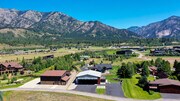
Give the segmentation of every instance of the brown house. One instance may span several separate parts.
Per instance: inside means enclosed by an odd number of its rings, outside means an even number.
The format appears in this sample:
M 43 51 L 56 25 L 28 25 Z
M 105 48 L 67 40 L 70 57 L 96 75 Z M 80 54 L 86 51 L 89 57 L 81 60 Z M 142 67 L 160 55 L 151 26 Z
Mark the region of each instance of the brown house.
M 149 89 L 151 90 L 158 91 L 162 93 L 173 93 L 180 94 L 180 82 L 176 80 L 166 79 L 168 78 L 164 79 L 160 79 L 153 81 L 149 83 Z
M 20 72 L 24 70 L 23 66 L 16 62 L 6 62 L 4 63 L 0 63 L 0 74 L 9 73 L 13 73 Z
M 70 78 L 69 75 L 70 77 L 70 72 L 65 70 L 50 70 L 52 71 L 47 71 L 43 74 L 40 76 L 41 82 L 41 84 L 45 84 L 60 85 L 66 85 L 66 84 Z
M 152 75 L 157 75 L 157 67 L 153 66 L 151 66 L 150 65 L 149 70 Z

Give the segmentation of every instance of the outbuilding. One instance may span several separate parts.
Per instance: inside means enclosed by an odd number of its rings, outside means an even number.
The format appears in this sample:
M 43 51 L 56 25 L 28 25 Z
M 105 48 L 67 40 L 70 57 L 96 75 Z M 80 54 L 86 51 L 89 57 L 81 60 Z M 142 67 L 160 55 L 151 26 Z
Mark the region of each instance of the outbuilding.
M 41 84 L 45 84 L 58 85 L 66 85 L 66 84 L 70 78 L 69 75 L 70 77 L 70 72 L 65 70 L 50 70 L 48 71 L 47 71 L 43 74 L 40 76 L 41 82 Z
M 100 84 L 101 80 L 101 72 L 91 70 L 87 70 L 87 71 L 80 72 L 76 77 L 76 84 Z

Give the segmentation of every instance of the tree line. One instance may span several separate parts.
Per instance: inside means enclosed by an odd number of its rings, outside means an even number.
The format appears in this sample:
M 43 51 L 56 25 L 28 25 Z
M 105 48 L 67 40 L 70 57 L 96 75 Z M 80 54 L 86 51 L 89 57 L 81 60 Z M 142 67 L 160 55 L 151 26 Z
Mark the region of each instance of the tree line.
M 148 79 L 147 78 L 149 77 L 150 73 L 149 67 L 152 66 L 158 67 L 157 68 L 157 78 L 164 78 L 168 77 L 173 79 L 177 79 L 177 76 L 179 79 L 180 75 L 180 62 L 175 61 L 174 65 L 175 71 L 171 71 L 171 67 L 169 62 L 164 60 L 160 58 L 157 58 L 154 62 L 154 60 L 149 61 L 145 61 L 137 63 L 130 62 L 126 63 L 122 63 L 121 67 L 118 69 L 117 74 L 119 78 L 132 78 L 132 76 L 138 73 L 142 76 L 139 78 L 138 85 L 143 88 L 147 88 L 146 87 L 148 83 Z
M 76 54 L 65 55 L 65 56 L 53 58 L 54 59 L 43 59 L 40 57 L 34 58 L 32 62 L 33 63 L 28 63 L 24 58 L 22 59 L 21 64 L 27 69 L 31 70 L 35 72 L 38 72 L 44 69 L 48 68 L 52 66 L 55 67 L 52 69 L 57 70 L 67 70 L 71 71 L 72 70 L 74 66 L 73 61 L 78 61 L 80 60 L 80 56 L 77 52 Z

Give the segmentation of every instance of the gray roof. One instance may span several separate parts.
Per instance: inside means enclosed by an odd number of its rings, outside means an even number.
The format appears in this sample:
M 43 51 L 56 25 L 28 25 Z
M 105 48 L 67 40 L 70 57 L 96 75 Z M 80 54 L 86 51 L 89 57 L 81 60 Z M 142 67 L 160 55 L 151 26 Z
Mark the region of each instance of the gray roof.
M 96 69 L 100 71 L 105 67 L 107 68 L 105 69 L 112 69 L 112 65 L 110 64 L 99 64 L 95 65 L 96 66 L 89 68 L 92 69 Z
M 101 72 L 94 71 L 92 70 L 89 70 L 81 72 L 76 76 L 78 77 L 88 75 L 97 77 L 101 77 Z

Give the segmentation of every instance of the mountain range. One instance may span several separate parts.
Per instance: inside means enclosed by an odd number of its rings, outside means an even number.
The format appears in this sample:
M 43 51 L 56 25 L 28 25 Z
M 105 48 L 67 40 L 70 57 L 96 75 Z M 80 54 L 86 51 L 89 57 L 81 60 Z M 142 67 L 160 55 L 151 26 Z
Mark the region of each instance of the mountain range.
M 88 21 L 86 22 L 78 20 L 72 17 L 60 12 L 41 12 L 30 10 L 25 11 L 21 11 L 14 9 L 4 9 L 0 8 L 0 33 L 0 37 L 5 36 L 1 34 L 5 34 L 10 33 L 11 37 L 20 38 L 32 37 L 44 38 L 49 37 L 53 39 L 76 39 L 83 40 L 81 39 L 88 40 L 121 40 L 126 39 L 155 38 L 180 38 L 180 17 L 178 16 L 172 16 L 164 20 L 157 22 L 152 23 L 146 26 L 138 27 L 139 26 L 134 26 L 127 29 L 120 29 L 101 23 L 103 22 L 95 21 Z
M 164 20 L 152 23 L 146 26 L 141 27 L 135 26 L 128 28 L 128 30 L 138 34 L 139 35 L 146 38 L 165 38 L 163 37 L 168 38 L 180 38 L 180 17 L 178 16 L 172 16 Z
M 90 21 L 86 22 L 80 21 L 74 18 L 60 12 L 39 12 L 31 10 L 25 11 L 20 11 L 13 9 L 0 9 L 0 33 L 5 33 L 9 32 L 14 33 L 14 36 L 19 37 L 17 36 L 26 37 L 27 33 L 27 32 L 32 33 L 38 33 L 38 35 L 56 35 L 60 37 L 67 38 L 79 38 L 90 39 L 90 40 L 94 39 L 101 40 L 106 39 L 104 40 L 113 39 L 134 38 L 138 38 L 140 36 L 136 34 L 135 33 L 125 29 L 118 29 L 102 23 L 98 21 Z

